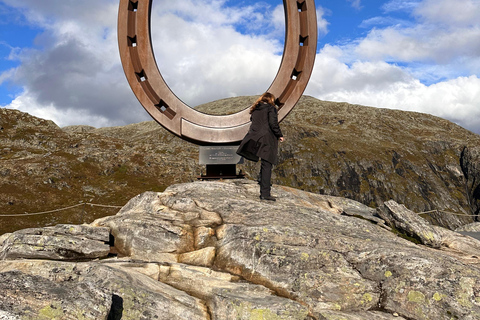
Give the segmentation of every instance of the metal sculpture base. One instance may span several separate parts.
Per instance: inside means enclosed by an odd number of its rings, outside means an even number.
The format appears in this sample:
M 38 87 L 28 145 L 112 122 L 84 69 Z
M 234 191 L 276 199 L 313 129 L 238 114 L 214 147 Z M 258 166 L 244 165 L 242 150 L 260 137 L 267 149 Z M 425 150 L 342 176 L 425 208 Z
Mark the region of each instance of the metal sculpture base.
M 241 179 L 245 178 L 245 174 L 244 174 L 241 169 L 237 175 L 237 169 L 235 164 L 228 164 L 224 165 L 206 165 L 206 174 L 198 177 L 198 179 L 203 180 L 207 180 L 228 179 Z
M 240 179 L 245 177 L 244 173 L 241 171 L 237 174 L 236 164 L 240 164 L 243 163 L 243 158 L 236 154 L 237 146 L 200 146 L 199 155 L 199 165 L 206 165 L 206 174 L 203 174 L 197 178 L 203 180 L 228 179 Z

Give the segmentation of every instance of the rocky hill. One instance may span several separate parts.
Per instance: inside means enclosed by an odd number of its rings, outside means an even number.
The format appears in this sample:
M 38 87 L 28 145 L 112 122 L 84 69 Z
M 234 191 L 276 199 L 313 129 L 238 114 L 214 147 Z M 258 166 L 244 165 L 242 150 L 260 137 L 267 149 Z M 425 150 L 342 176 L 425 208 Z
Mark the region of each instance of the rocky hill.
M 115 128 L 95 128 L 84 126 L 60 128 L 50 121 L 46 121 L 15 110 L 0 109 L 0 214 L 35 213 L 71 206 L 81 203 L 94 203 L 106 205 L 123 205 L 132 197 L 145 191 L 163 191 L 169 184 L 194 180 L 201 168 L 197 165 L 198 152 L 196 147 L 174 137 L 154 122 L 142 123 Z M 41 226 L 59 223 L 78 223 L 114 213 L 111 208 L 80 206 L 69 210 L 48 214 L 20 218 L 0 217 L 0 233 L 7 232 L 27 227 Z
M 115 215 L 98 219 L 92 223 L 20 230 L 0 237 L 0 318 L 6 320 L 29 319 L 104 319 L 143 320 L 160 319 L 221 320 L 230 319 L 299 320 L 449 320 L 453 319 L 480 320 L 480 241 L 440 227 L 434 226 L 400 204 L 390 200 L 375 209 L 349 199 L 311 193 L 274 184 L 272 192 L 279 197 L 277 202 L 263 201 L 258 198 L 258 185 L 253 181 L 244 179 L 232 181 L 201 181 L 170 186 L 162 193 L 146 192 L 133 198 Z M 473 223 L 468 229 L 480 231 L 480 223 Z
M 273 182 L 320 194 L 338 196 L 353 199 L 374 208 L 391 198 L 417 212 L 440 210 L 452 213 L 433 212 L 425 215 L 432 223 L 454 229 L 473 220 L 480 210 L 480 137 L 446 120 L 424 114 L 321 101 L 310 97 L 303 97 L 281 125 L 287 140 L 280 146 L 280 162 L 274 171 Z M 0 234 L 28 227 L 51 225 L 59 223 L 80 223 L 113 213 L 115 208 L 81 205 L 68 210 L 33 216 L 21 216 L 17 214 L 41 212 L 86 203 L 121 206 L 134 196 L 145 191 L 162 191 L 173 183 L 194 181 L 205 169 L 198 165 L 198 147 L 173 136 L 153 121 L 112 128 L 95 128 L 84 126 L 60 128 L 53 123 L 15 110 L 0 109 L 0 215 L 11 214 L 17 217 L 0 217 Z M 228 114 L 249 105 L 256 97 L 239 97 L 217 101 L 197 107 L 202 111 L 215 114 Z M 259 164 L 247 163 L 238 167 L 245 171 L 248 178 L 256 179 Z

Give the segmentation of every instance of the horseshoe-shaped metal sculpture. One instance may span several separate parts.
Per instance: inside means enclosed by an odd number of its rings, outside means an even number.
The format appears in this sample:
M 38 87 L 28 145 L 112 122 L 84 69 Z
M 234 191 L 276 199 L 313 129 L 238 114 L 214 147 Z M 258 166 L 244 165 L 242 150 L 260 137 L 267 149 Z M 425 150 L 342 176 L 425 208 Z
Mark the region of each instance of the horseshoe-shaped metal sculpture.
M 220 116 L 204 114 L 188 106 L 175 96 L 162 77 L 156 63 L 152 47 L 150 28 L 152 0 L 120 0 L 118 23 L 118 38 L 121 60 L 128 81 L 137 98 L 149 114 L 164 127 L 181 138 L 202 145 L 226 144 L 240 141 L 249 129 L 250 117 L 248 108 L 234 114 Z M 293 109 L 305 90 L 313 68 L 316 53 L 317 37 L 317 26 L 315 5 L 314 0 L 283 0 L 286 19 L 286 34 L 283 58 L 278 72 L 268 91 L 278 97 L 276 103 L 279 108 L 279 122 Z

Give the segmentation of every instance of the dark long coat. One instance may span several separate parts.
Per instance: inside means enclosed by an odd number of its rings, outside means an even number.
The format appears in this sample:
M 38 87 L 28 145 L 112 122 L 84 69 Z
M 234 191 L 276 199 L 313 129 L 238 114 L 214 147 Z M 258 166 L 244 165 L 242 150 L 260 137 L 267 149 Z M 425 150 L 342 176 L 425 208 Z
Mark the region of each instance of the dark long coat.
M 275 106 L 265 103 L 258 105 L 251 115 L 251 120 L 252 122 L 249 131 L 242 141 L 237 151 L 238 154 L 249 160 L 257 162 L 261 158 L 273 164 L 278 163 L 278 139 L 283 136 L 278 121 L 277 110 Z

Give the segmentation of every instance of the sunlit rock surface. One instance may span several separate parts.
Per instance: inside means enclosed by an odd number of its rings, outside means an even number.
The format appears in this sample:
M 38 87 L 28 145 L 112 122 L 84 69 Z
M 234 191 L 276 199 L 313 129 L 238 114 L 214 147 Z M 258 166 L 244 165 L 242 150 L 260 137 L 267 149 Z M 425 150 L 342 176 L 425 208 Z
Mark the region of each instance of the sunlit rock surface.
M 115 215 L 99 219 L 72 235 L 49 233 L 52 238 L 80 238 L 92 229 L 109 230 L 111 250 L 100 256 L 73 261 L 59 256 L 44 257 L 40 260 L 35 250 L 17 250 L 14 256 L 7 254 L 15 233 L 1 237 L 0 287 L 0 316 L 15 319 L 311 319 L 332 320 L 455 319 L 474 320 L 480 318 L 480 241 L 431 224 L 400 204 L 390 200 L 377 210 L 348 199 L 310 193 L 274 184 L 272 193 L 279 197 L 275 203 L 258 199 L 258 184 L 248 180 L 185 183 L 173 185 L 161 193 L 147 192 L 135 197 Z

